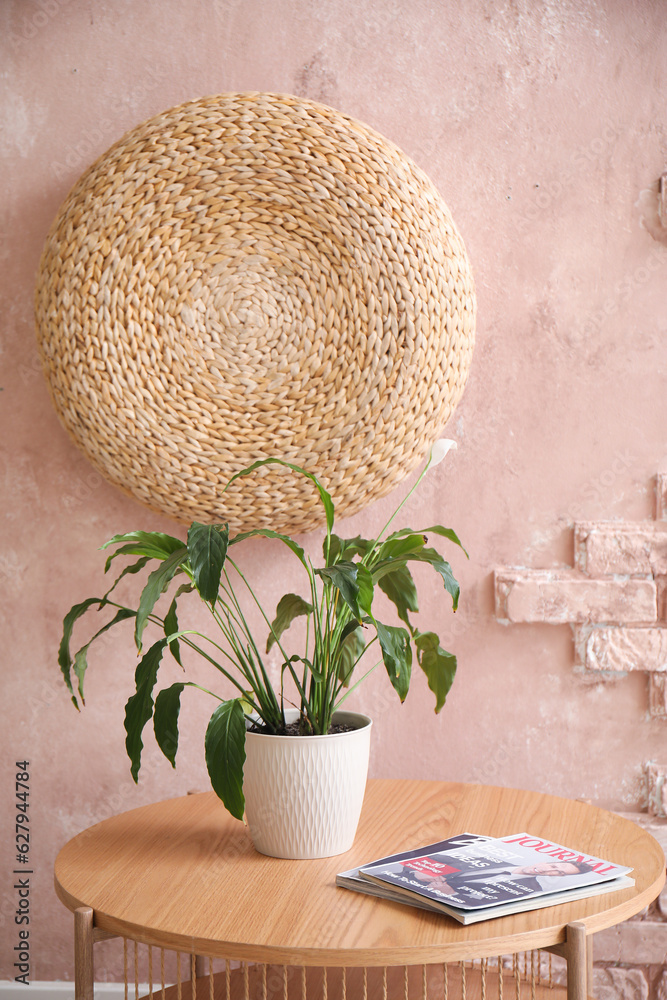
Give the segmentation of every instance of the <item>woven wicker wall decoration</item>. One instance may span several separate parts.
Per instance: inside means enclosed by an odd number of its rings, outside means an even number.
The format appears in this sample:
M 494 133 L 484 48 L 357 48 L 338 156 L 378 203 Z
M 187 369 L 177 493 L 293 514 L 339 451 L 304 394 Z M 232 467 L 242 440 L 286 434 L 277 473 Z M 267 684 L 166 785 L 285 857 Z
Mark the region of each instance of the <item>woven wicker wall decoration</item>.
M 320 522 L 319 505 L 309 482 L 282 468 L 269 467 L 220 494 L 230 475 L 259 458 L 277 455 L 317 473 L 333 493 L 339 515 L 352 514 L 391 489 L 418 464 L 444 427 L 463 390 L 473 349 L 475 304 L 473 283 L 465 249 L 444 202 L 427 176 L 394 145 L 365 125 L 323 105 L 290 96 L 246 93 L 208 97 L 168 110 L 127 133 L 83 175 L 67 197 L 49 233 L 40 266 L 36 296 L 36 320 L 41 353 L 54 404 L 68 433 L 105 477 L 149 507 L 184 522 L 228 520 L 235 529 L 265 527 L 304 532 Z

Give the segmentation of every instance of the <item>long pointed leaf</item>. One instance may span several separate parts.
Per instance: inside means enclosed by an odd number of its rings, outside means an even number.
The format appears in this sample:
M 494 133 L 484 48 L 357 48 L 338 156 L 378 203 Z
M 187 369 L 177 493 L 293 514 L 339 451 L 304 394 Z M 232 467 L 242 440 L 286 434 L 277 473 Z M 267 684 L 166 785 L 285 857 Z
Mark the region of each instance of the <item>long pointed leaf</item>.
M 164 619 L 164 631 L 166 638 L 172 635 L 179 632 L 177 613 L 177 596 L 175 596 Z M 170 651 L 178 664 L 182 667 L 180 652 L 180 645 L 177 639 L 173 639 L 169 644 Z
M 454 530 L 440 525 L 433 525 L 415 532 L 412 528 L 401 529 L 393 533 L 387 537 L 386 542 L 396 538 L 401 538 L 407 535 L 414 534 L 436 534 L 446 538 L 458 545 L 468 557 L 468 554 Z
M 337 672 L 338 679 L 347 687 L 358 661 L 367 646 L 361 631 L 361 627 L 355 622 L 350 623 L 356 626 L 354 631 L 343 632 L 339 646 Z
M 216 708 L 210 719 L 205 736 L 205 748 L 206 762 L 213 789 L 230 813 L 237 819 L 242 820 L 245 806 L 243 791 L 243 766 L 245 762 L 245 720 L 242 699 L 238 698 L 224 702 Z
M 455 655 L 444 650 L 439 644 L 439 637 L 433 632 L 417 633 L 415 640 L 418 651 L 418 659 L 421 667 L 428 679 L 428 686 L 434 693 L 436 697 L 436 713 L 440 712 L 443 706 L 454 679 L 457 667 L 457 660 Z
M 335 565 L 314 570 L 316 574 L 328 581 L 337 589 L 357 620 L 361 620 L 361 613 L 358 600 L 359 596 L 359 586 L 357 582 L 357 576 L 358 564 L 347 562 L 341 562 Z
M 131 764 L 131 774 L 136 784 L 141 764 L 141 755 L 143 747 L 142 732 L 153 713 L 153 698 L 152 693 L 156 680 L 161 659 L 166 643 L 166 639 L 161 639 L 150 648 L 139 663 L 135 673 L 136 693 L 127 701 L 125 710 L 126 748 Z
M 357 621 L 361 621 L 363 612 L 370 613 L 373 597 L 373 581 L 370 573 L 363 564 L 344 561 L 314 571 L 316 574 L 330 581 L 339 591 L 343 599 L 352 612 Z
M 402 620 L 411 628 L 408 611 L 419 612 L 416 586 L 410 571 L 406 565 L 398 564 L 393 570 L 387 573 L 379 579 L 378 585 L 395 606 L 397 611 L 398 617 Z
M 308 566 L 303 548 L 289 536 L 269 529 L 254 529 L 246 532 L 240 533 L 229 540 L 230 545 L 238 543 L 252 537 L 263 537 L 276 539 L 281 541 L 294 552 L 304 566 Z
M 457 608 L 460 594 L 460 588 L 458 583 L 453 574 L 450 564 L 446 562 L 437 550 L 430 548 L 421 551 L 412 555 L 406 556 L 410 560 L 424 562 L 430 564 L 442 578 L 445 588 L 452 598 L 452 607 L 455 612 Z
M 412 657 L 409 635 L 403 628 L 395 626 L 388 626 L 376 621 L 375 625 L 382 652 L 383 661 L 392 685 L 397 692 L 402 703 L 407 696 L 410 684 Z
M 370 614 L 372 606 L 374 593 L 374 586 L 371 574 L 367 568 L 359 563 L 357 571 L 357 582 L 359 589 L 359 593 L 358 600 L 361 611 Z
M 329 560 L 328 565 L 331 565 L 342 560 L 349 560 L 353 559 L 355 555 L 363 557 L 372 547 L 373 541 L 359 536 L 349 539 L 343 539 L 332 533 L 330 541 L 328 558 Z M 323 544 L 323 553 L 326 560 L 327 557 L 327 544 L 325 540 Z
M 314 483 L 321 499 L 325 511 L 327 528 L 327 536 L 331 533 L 334 521 L 334 506 L 331 496 L 318 480 L 316 476 L 299 466 L 278 458 L 267 458 L 256 462 L 232 476 L 225 487 L 223 493 L 236 479 L 249 475 L 257 469 L 266 465 L 277 464 L 288 468 L 304 476 Z
M 89 641 L 84 646 L 79 649 L 75 655 L 73 665 L 73 671 L 77 678 L 78 691 L 82 704 L 85 704 L 83 689 L 84 678 L 88 666 L 87 659 L 88 649 L 97 638 L 109 629 L 120 622 L 135 616 L 136 612 L 127 608 L 119 609 L 114 618 L 97 631 Z
M 267 639 L 266 652 L 268 653 L 273 645 L 297 617 L 313 613 L 313 606 L 298 595 L 290 593 L 283 596 L 278 603 L 274 620 L 270 625 L 271 630 Z
M 133 575 L 141 571 L 148 562 L 150 557 L 144 556 L 136 562 L 124 568 L 104 596 L 105 601 L 123 578 L 128 575 Z
M 195 585 L 201 597 L 213 605 L 218 595 L 222 570 L 227 552 L 229 534 L 228 525 L 205 525 L 194 521 L 188 531 L 187 542 L 188 559 L 193 574 Z
M 141 595 L 135 626 L 135 640 L 138 651 L 142 649 L 142 636 L 146 622 L 161 594 L 165 591 L 187 557 L 187 548 L 181 544 L 180 549 L 176 550 L 167 558 L 149 575 L 148 580 Z
M 155 558 L 162 560 L 166 558 L 183 545 L 183 541 L 170 535 L 158 532 L 133 531 L 128 533 L 115 535 L 101 546 L 102 551 L 112 545 L 120 545 L 125 542 L 122 547 L 108 557 L 105 567 L 105 572 L 107 572 L 111 563 L 117 556 L 131 554 Z
M 185 682 L 178 682 L 159 692 L 155 700 L 153 718 L 154 730 L 157 743 L 165 756 L 174 768 L 178 745 L 179 736 L 178 727 L 178 721 L 180 709 L 180 696 L 186 684 Z
M 71 677 L 72 658 L 70 648 L 71 638 L 74 625 L 78 619 L 84 615 L 92 605 L 98 604 L 98 610 L 102 608 L 105 602 L 103 598 L 90 598 L 73 606 L 63 619 L 63 633 L 60 644 L 58 656 L 58 662 L 66 684 L 74 703 L 78 708 L 78 703 L 75 697 Z
M 393 536 L 387 539 L 379 548 L 376 553 L 378 562 L 400 558 L 418 551 L 422 550 L 427 541 L 426 536 L 422 533 L 411 533 L 413 532 L 397 537 Z

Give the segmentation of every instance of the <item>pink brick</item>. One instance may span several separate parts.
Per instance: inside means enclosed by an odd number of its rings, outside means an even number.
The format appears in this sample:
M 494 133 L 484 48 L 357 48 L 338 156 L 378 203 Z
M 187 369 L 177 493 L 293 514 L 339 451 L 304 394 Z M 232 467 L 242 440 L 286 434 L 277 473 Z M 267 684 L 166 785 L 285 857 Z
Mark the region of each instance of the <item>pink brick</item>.
M 655 525 L 647 522 L 634 524 L 619 522 L 590 522 L 575 524 L 575 561 L 577 568 L 591 577 L 619 574 L 624 575 L 661 575 L 667 573 L 667 532 L 664 525 Z
M 667 923 L 648 920 L 629 921 L 595 934 L 593 948 L 594 960 L 625 963 L 636 965 L 661 965 L 667 963 Z
M 667 815 L 667 766 L 651 762 L 646 765 L 647 783 L 648 814 L 653 817 L 665 818 Z
M 591 994 L 598 1000 L 648 1000 L 649 989 L 646 977 L 641 969 L 609 968 L 594 969 Z
M 659 473 L 656 478 L 656 520 L 667 520 L 667 473 Z
M 591 629 L 586 641 L 584 663 L 587 669 L 609 671 L 631 671 L 662 672 L 667 671 L 667 627 L 597 627 Z
M 667 718 L 667 674 L 663 673 L 651 673 L 649 676 L 649 715 L 653 718 Z
M 592 580 L 579 574 L 567 571 L 511 570 L 502 568 L 495 572 L 496 617 L 509 622 L 541 622 L 548 623 L 607 622 L 611 623 L 652 622 L 656 621 L 656 588 L 653 580 L 623 579 Z

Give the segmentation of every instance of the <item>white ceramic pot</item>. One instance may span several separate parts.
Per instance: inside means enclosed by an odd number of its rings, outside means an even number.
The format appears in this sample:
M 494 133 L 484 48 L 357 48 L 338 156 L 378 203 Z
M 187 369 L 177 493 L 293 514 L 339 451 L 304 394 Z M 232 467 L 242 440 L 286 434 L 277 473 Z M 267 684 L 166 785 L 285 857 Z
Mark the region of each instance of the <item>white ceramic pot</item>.
M 246 761 L 244 767 L 244 788 L 247 821 L 251 838 L 258 851 L 269 856 L 292 859 L 309 859 L 332 856 L 345 852 L 352 846 L 360 815 L 365 789 L 369 757 L 371 720 L 362 714 L 340 711 L 334 714 L 334 721 L 354 727 L 352 731 L 321 736 L 278 736 L 247 732 L 246 737 Z M 298 709 L 285 711 L 287 723 L 298 718 Z

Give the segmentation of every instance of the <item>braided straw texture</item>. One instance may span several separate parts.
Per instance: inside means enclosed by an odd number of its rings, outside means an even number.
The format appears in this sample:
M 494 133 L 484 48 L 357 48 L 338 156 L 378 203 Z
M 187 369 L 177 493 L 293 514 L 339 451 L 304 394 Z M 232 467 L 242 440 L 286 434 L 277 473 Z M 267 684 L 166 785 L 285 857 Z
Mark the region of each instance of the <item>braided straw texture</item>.
M 48 236 L 40 265 L 36 296 L 36 319 L 42 359 L 56 409 L 69 434 L 103 475 L 139 501 L 178 520 L 227 521 L 236 529 L 311 530 L 322 518 L 313 484 L 282 467 L 269 466 L 221 491 L 232 474 L 260 458 L 279 457 L 315 472 L 334 496 L 338 514 L 352 514 L 386 493 L 417 465 L 441 431 L 463 391 L 473 348 L 475 299 L 466 251 L 444 202 L 428 178 L 399 149 L 365 125 L 327 107 L 297 97 L 244 92 L 211 97 L 181 105 L 155 117 L 126 134 L 83 175 L 65 200 Z

